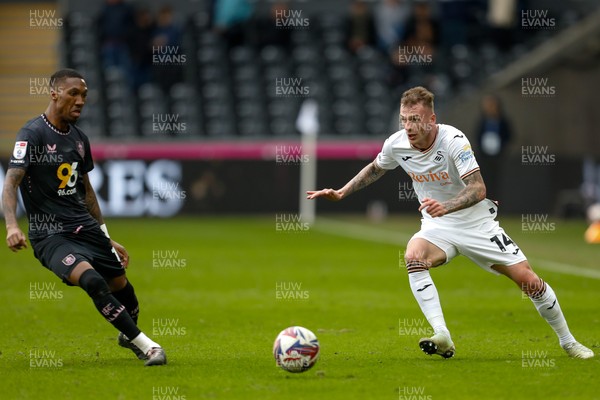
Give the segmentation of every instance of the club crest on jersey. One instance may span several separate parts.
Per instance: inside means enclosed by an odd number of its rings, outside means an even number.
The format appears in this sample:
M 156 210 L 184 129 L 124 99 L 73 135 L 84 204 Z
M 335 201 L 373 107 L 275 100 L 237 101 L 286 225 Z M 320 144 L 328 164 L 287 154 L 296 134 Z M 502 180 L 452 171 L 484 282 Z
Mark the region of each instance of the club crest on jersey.
M 24 158 L 26 154 L 27 145 L 27 141 L 18 141 L 15 143 L 15 147 L 13 153 L 13 157 L 16 159 L 20 160 Z
M 51 154 L 56 153 L 56 149 L 57 145 L 55 143 L 54 145 L 46 144 L 47 152 L 49 154 Z
M 84 145 L 82 141 L 77 141 L 76 144 L 76 148 L 79 155 L 83 158 L 85 158 L 85 150 Z
M 445 158 L 442 151 L 440 150 L 438 151 L 437 151 L 435 156 L 433 160 L 435 164 L 440 164 L 444 162 Z
M 76 260 L 75 256 L 72 254 L 68 254 L 67 256 L 62 259 L 62 263 L 66 265 L 67 266 L 71 266 Z

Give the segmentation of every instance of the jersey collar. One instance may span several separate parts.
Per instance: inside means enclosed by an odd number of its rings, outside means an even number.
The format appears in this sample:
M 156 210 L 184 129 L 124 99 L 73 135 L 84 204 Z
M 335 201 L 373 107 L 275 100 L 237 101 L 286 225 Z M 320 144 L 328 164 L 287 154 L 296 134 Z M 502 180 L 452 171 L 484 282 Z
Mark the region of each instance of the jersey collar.
M 410 143 L 410 147 L 422 153 L 426 153 L 430 151 L 432 149 L 436 142 L 439 134 L 439 129 L 440 129 L 438 124 L 436 124 L 436 130 L 434 139 L 429 147 L 425 149 L 420 149 L 415 147 L 411 144 Z
M 45 114 L 44 113 L 40 115 L 48 127 L 56 133 L 60 134 L 61 135 L 69 135 L 71 131 L 71 127 L 69 124 L 69 127 L 67 131 L 63 131 L 59 129 L 50 122 Z

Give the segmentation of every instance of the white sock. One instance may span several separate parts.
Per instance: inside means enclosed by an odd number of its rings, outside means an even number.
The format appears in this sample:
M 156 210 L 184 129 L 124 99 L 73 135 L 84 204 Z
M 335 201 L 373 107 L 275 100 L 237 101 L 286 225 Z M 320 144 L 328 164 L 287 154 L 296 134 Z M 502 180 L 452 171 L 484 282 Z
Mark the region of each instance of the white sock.
M 539 313 L 548 323 L 558 336 L 561 347 L 562 346 L 576 341 L 574 337 L 570 332 L 565 318 L 563 314 L 553 289 L 546 283 L 544 283 L 544 288 L 540 290 L 540 294 L 535 293 L 531 299 Z
M 408 274 L 410 286 L 414 296 L 418 303 L 422 311 L 435 333 L 444 333 L 450 336 L 450 334 L 446 326 L 437 290 L 435 286 L 428 270 L 413 272 Z
M 133 339 L 130 341 L 135 345 L 145 354 L 147 354 L 150 349 L 157 347 L 161 347 L 161 346 L 153 341 L 149 338 L 142 332 L 137 336 Z

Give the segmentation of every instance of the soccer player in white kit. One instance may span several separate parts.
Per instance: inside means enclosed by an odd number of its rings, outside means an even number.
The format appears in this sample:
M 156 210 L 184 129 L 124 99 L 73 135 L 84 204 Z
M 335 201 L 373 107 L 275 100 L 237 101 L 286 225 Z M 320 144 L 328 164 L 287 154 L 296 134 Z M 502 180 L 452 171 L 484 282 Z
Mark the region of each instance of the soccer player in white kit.
M 423 87 L 414 87 L 403 93 L 400 110 L 400 119 L 404 128 L 389 137 L 378 156 L 341 189 L 325 189 L 307 192 L 307 199 L 324 198 L 333 201 L 338 201 L 376 181 L 388 170 L 401 166 L 411 178 L 419 201 L 422 220 L 421 229 L 408 242 L 405 259 L 411 290 L 434 332 L 432 338 L 422 338 L 418 343 L 426 354 L 438 354 L 445 358 L 453 357 L 455 348 L 445 322 L 437 290 L 429 272 L 430 268 L 446 264 L 460 253 L 464 255 L 481 267 L 495 274 L 503 274 L 512 280 L 529 296 L 539 313 L 557 334 L 561 346 L 571 357 L 587 359 L 594 356 L 594 352 L 576 341 L 570 331 L 555 294 L 551 287 L 533 271 L 521 249 L 513 242 L 496 221 L 497 205 L 486 197 L 486 188 L 469 142 L 461 131 L 449 125 L 437 124 L 434 109 L 434 95 Z

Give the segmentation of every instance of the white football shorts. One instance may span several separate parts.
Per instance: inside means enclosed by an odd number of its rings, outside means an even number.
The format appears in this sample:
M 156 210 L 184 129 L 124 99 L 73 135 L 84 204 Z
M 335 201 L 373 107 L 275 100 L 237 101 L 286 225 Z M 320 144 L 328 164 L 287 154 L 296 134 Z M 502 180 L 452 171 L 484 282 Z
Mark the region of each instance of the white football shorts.
M 499 273 L 490 267 L 495 264 L 507 266 L 516 264 L 527 259 L 519 247 L 510 238 L 499 225 L 498 221 L 490 218 L 479 227 L 471 228 L 456 228 L 430 223 L 423 223 L 420 231 L 411 238 L 422 238 L 437 246 L 446 253 L 446 264 L 459 254 L 464 255 L 482 268 L 494 274 L 499 275 Z

